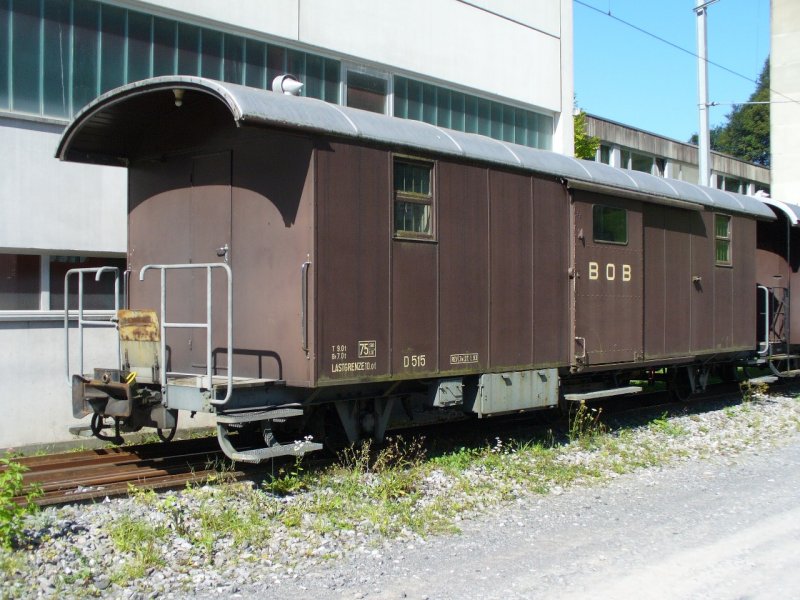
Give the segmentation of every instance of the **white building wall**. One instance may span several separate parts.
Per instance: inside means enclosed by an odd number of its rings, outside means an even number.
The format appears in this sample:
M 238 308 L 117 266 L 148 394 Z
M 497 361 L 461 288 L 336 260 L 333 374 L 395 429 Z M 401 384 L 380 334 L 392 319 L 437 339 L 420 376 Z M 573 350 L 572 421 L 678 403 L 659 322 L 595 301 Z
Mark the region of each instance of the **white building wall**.
M 219 23 L 286 39 L 340 55 L 351 56 L 356 62 L 408 72 L 501 98 L 554 115 L 556 123 L 552 149 L 571 155 L 573 151 L 572 118 L 573 79 L 572 68 L 572 0 L 535 0 L 523 3 L 510 0 L 482 0 L 470 2 L 454 0 L 283 0 L 267 2 L 260 0 L 242 0 L 232 3 L 215 0 L 163 0 L 159 2 L 137 2 L 124 5 L 163 13 L 178 18 Z M 562 111 L 568 117 L 559 120 Z
M 72 419 L 71 396 L 66 374 L 63 323 L 55 318 L 46 321 L 40 317 L 33 320 L 0 321 L 0 339 L 7 350 L 0 365 L 0 376 L 5 383 L 3 394 L 3 417 L 0 421 L 0 449 L 35 443 L 44 443 L 72 439 L 67 428 L 73 425 L 88 425 L 88 418 L 81 421 Z M 116 361 L 114 346 L 116 333 L 110 328 L 86 332 L 85 366 L 113 366 Z M 77 372 L 77 332 L 73 328 L 71 337 L 72 344 L 73 372 Z
M 305 0 L 300 15 L 300 41 L 353 56 L 363 57 L 401 69 L 530 104 L 555 112 L 560 111 L 560 42 L 558 37 L 543 33 L 530 26 L 491 14 L 467 4 L 451 0 L 434 2 L 427 0 L 388 0 L 368 3 L 365 11 L 363 0 Z M 357 15 L 352 19 L 341 19 L 342 14 Z M 447 23 L 459 24 L 451 27 L 442 27 Z
M 800 204 L 800 143 L 800 107 L 797 102 L 800 97 L 800 4 L 795 0 L 772 0 L 771 26 L 772 30 L 770 64 L 770 85 L 772 89 L 771 96 L 771 171 L 772 175 L 771 196 L 783 201 Z M 796 102 L 786 102 L 787 97 L 793 98 Z
M 67 382 L 63 320 L 54 315 L 43 317 L 0 320 L 0 337 L 4 350 L 0 376 L 4 382 L 3 401 L 3 417 L 0 421 L 0 448 L 12 448 L 34 443 L 49 443 L 74 439 L 67 429 L 73 426 L 89 426 L 89 417 L 74 419 L 72 415 L 71 389 Z M 96 367 L 113 367 L 116 363 L 116 332 L 110 328 L 84 329 L 85 343 L 84 365 L 86 370 Z M 79 356 L 78 332 L 73 321 L 70 331 L 70 372 L 78 372 Z M 195 426 L 206 427 L 213 425 L 213 419 L 208 415 L 198 415 L 190 421 L 188 413 L 182 411 L 179 416 L 179 427 Z
M 573 88 L 572 55 L 572 0 L 430 0 L 238 0 L 232 3 L 218 0 L 106 0 L 120 6 L 179 19 L 220 30 L 264 38 L 363 64 L 491 97 L 554 116 L 553 150 L 569 154 L 573 152 L 572 108 Z M 53 157 L 64 122 L 25 117 L 0 113 L 0 252 L 81 255 L 123 255 L 127 247 L 125 169 L 61 163 Z M 77 423 L 71 417 L 70 392 L 65 380 L 62 324 L 54 313 L 43 311 L 39 314 L 0 314 L 0 347 L 4 358 L 0 363 L 4 417 L 0 424 L 0 448 L 29 443 L 45 443 L 72 439 L 67 428 Z M 104 330 L 87 338 L 85 367 L 114 364 L 113 331 Z
M 0 242 L 0 249 L 11 252 L 43 250 L 53 253 L 126 253 L 126 170 L 113 167 L 98 167 L 61 162 L 53 157 L 64 125 L 0 117 Z

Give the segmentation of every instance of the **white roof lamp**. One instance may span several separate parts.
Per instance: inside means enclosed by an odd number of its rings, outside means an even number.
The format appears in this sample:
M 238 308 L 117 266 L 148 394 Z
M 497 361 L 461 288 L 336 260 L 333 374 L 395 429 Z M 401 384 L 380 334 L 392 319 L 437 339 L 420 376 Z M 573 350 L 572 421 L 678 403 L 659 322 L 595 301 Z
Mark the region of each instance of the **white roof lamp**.
M 295 77 L 288 74 L 283 74 L 274 78 L 271 86 L 272 92 L 281 93 L 288 95 L 298 96 L 303 88 L 304 84 Z

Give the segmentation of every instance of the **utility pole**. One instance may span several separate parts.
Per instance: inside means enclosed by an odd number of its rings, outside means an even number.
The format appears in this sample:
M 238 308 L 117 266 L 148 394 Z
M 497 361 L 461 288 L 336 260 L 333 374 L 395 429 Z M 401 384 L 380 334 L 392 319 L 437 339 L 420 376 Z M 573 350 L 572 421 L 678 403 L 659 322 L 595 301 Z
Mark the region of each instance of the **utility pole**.
M 699 171 L 698 184 L 708 187 L 710 176 L 710 139 L 708 111 L 709 107 L 708 98 L 708 88 L 707 47 L 707 36 L 706 17 L 707 7 L 719 0 L 696 0 L 695 12 L 697 16 L 698 94 L 699 122 L 698 144 L 699 164 Z

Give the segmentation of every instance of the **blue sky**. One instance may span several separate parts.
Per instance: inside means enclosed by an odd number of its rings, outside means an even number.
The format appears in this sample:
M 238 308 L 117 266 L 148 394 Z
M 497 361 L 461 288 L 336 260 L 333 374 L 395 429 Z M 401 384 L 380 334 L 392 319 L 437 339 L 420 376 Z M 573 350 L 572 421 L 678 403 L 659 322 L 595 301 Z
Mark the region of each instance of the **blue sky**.
M 685 142 L 698 129 L 697 90 L 697 62 L 696 58 L 608 17 L 607 12 L 692 52 L 697 52 L 695 0 L 579 0 L 600 10 L 604 15 L 574 1 L 574 80 L 578 106 L 589 113 Z M 770 0 L 719 0 L 708 8 L 708 59 L 752 79 L 757 78 L 769 53 Z M 755 89 L 755 84 L 709 64 L 709 102 L 745 102 Z M 711 126 L 723 123 L 732 106 L 716 106 L 710 109 Z

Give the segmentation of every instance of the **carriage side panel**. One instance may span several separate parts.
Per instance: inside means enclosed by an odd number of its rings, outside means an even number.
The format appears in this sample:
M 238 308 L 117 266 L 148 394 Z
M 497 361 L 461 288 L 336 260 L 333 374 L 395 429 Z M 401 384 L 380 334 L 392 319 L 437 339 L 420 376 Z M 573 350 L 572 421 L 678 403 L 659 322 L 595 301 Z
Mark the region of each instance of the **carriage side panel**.
M 312 378 L 313 339 L 309 334 L 309 353 L 303 352 L 301 338 L 301 266 L 313 252 L 313 171 L 312 142 L 309 138 L 270 131 L 254 138 L 250 136 L 234 149 L 232 228 L 232 240 L 229 260 L 234 275 L 234 369 L 237 376 L 280 379 L 291 385 L 309 386 Z M 309 325 L 313 325 L 313 315 L 306 311 Z M 313 294 L 313 281 L 309 276 L 309 286 Z
M 318 349 L 318 381 L 355 381 L 389 376 L 390 239 L 391 212 L 388 152 L 351 144 L 319 142 L 316 150 L 318 182 L 317 189 L 317 250 L 314 268 L 317 282 L 316 308 Z
M 733 320 L 732 343 L 735 348 L 752 348 L 756 346 L 755 322 L 756 304 L 754 285 L 756 278 L 756 271 L 754 251 L 756 247 L 756 221 L 750 218 L 738 216 L 734 218 L 735 235 L 733 241 L 733 251 L 734 273 L 732 307 L 733 305 Z
M 690 336 L 691 348 L 692 352 L 701 352 L 710 350 L 714 348 L 714 270 L 713 213 L 706 211 L 699 214 L 700 219 L 692 219 L 690 224 L 691 230 L 690 244 L 691 252 L 692 282 L 690 306 L 691 322 Z
M 644 334 L 645 358 L 686 356 L 690 350 L 690 314 L 688 309 L 691 299 L 692 284 L 690 242 L 692 223 L 699 223 L 702 218 L 699 213 L 665 206 L 644 204 L 645 267 L 644 271 L 645 329 Z
M 537 367 L 565 366 L 569 363 L 570 314 L 569 310 L 570 294 L 569 266 L 570 256 L 570 212 L 569 193 L 560 182 L 533 177 L 533 188 L 534 227 L 533 232 L 534 262 L 534 301 L 533 305 L 534 363 Z
M 534 335 L 532 321 L 534 301 L 534 256 L 533 249 L 534 235 L 532 181 L 530 176 L 491 170 L 489 174 L 490 180 L 490 197 L 491 281 L 488 286 L 490 297 L 491 364 L 492 368 L 532 365 L 534 354 Z
M 488 322 L 487 315 L 489 310 L 488 207 L 487 168 L 454 164 L 440 161 L 438 165 L 438 197 L 439 297 L 439 316 L 440 332 L 439 359 L 440 371 L 447 372 L 484 371 L 488 365 Z

